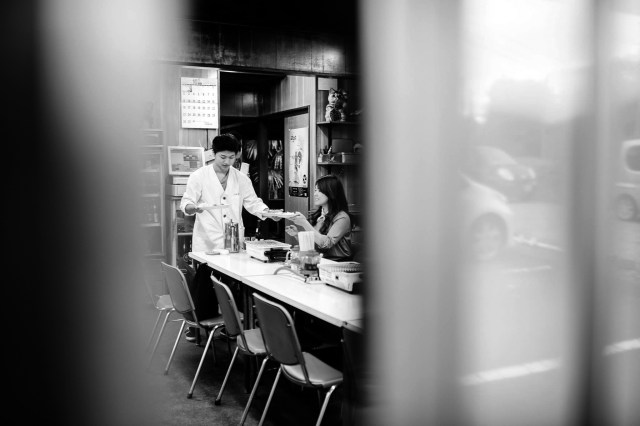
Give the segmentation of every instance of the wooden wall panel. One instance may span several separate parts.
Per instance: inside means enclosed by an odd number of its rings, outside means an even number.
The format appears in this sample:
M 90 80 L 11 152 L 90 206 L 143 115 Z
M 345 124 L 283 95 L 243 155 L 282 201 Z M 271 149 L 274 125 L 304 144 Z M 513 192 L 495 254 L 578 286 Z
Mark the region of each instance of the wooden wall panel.
M 225 91 L 225 95 L 220 97 L 220 111 L 221 115 L 234 116 L 238 116 L 241 112 L 238 107 L 238 98 L 237 94 L 231 93 Z
M 180 91 L 179 87 L 180 71 L 180 67 L 176 66 L 164 66 L 163 103 L 163 122 L 162 127 L 165 131 L 165 145 L 170 146 L 175 146 L 180 144 Z
M 310 33 L 249 27 L 208 22 L 185 21 L 185 41 L 175 40 L 167 44 L 159 55 L 159 59 L 166 61 L 224 68 L 271 71 L 282 71 L 302 74 L 348 76 L 355 74 L 357 66 L 355 41 L 340 35 Z
M 250 116 L 254 117 L 259 115 L 258 104 L 258 97 L 257 93 L 253 92 L 243 92 L 242 95 L 242 116 Z
M 267 97 L 262 114 L 270 114 L 287 110 L 308 106 L 312 108 L 315 115 L 315 91 L 316 85 L 314 77 L 299 75 L 289 75 L 280 81 L 279 84 L 271 88 L 268 92 Z
M 247 58 L 247 63 L 250 63 L 258 69 L 276 69 L 277 47 L 277 41 L 268 30 L 254 29 L 251 32 L 252 37 L 251 42 L 251 56 Z

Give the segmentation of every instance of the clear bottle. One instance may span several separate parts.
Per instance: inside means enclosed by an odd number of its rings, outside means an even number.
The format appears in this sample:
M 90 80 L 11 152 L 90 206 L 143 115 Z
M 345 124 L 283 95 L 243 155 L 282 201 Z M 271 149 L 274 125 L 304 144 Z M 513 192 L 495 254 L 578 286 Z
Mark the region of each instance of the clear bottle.
M 153 207 L 153 221 L 154 223 L 158 223 L 159 221 L 159 216 L 158 214 L 156 202 L 154 200 Z
M 262 220 L 258 219 L 256 224 L 255 239 L 256 240 L 262 240 L 264 239 L 263 235 L 261 231 L 261 221 Z

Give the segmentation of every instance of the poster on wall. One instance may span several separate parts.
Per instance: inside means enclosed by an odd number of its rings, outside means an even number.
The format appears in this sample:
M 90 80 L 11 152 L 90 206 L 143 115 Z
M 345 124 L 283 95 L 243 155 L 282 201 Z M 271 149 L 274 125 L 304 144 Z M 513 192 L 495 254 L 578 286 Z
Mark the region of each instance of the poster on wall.
M 305 128 L 289 129 L 289 168 L 288 172 L 289 186 L 289 195 L 297 197 L 309 197 L 308 183 L 309 171 L 309 146 L 308 141 L 309 127 L 303 127 Z
M 218 129 L 218 90 L 216 78 L 201 78 L 181 77 L 181 102 L 182 128 L 211 129 Z

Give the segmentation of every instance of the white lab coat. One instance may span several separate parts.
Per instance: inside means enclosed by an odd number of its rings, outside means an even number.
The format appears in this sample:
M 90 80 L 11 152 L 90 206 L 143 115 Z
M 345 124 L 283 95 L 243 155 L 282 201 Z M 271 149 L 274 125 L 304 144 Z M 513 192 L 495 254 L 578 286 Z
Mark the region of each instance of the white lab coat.
M 231 220 L 243 227 L 242 216 L 242 207 L 256 216 L 261 217 L 260 212 L 269 208 L 256 194 L 249 177 L 231 166 L 225 191 L 215 172 L 212 164 L 200 168 L 192 173 L 188 179 L 186 189 L 180 204 L 180 208 L 186 215 L 185 208 L 188 204 L 228 205 L 228 208 L 205 211 L 196 215 L 192 238 L 192 251 L 207 251 L 224 248 L 224 225 Z

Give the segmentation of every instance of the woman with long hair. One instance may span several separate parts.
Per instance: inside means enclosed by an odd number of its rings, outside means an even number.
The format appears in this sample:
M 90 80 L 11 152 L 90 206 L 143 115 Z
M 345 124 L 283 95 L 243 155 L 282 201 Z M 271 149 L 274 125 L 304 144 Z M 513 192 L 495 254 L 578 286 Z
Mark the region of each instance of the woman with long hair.
M 351 221 L 346 197 L 342 183 L 336 175 L 326 175 L 316 180 L 314 191 L 314 203 L 317 209 L 311 212 L 308 219 L 299 212 L 289 219 L 296 225 L 289 225 L 284 229 L 288 234 L 297 237 L 298 231 L 314 231 L 314 240 L 316 251 L 323 253 L 324 257 L 333 260 L 351 260 L 353 253 L 351 245 Z

